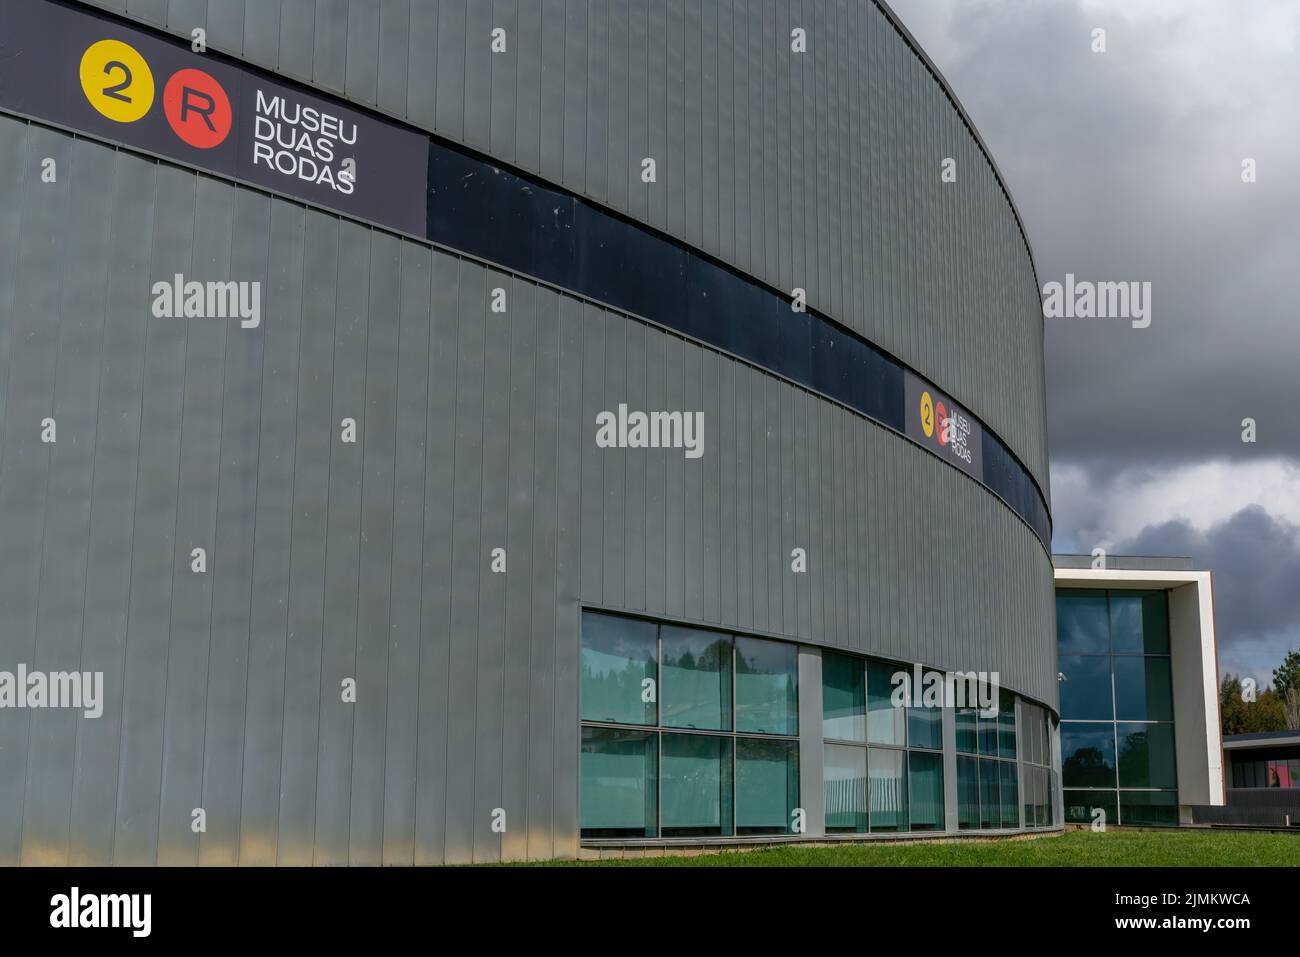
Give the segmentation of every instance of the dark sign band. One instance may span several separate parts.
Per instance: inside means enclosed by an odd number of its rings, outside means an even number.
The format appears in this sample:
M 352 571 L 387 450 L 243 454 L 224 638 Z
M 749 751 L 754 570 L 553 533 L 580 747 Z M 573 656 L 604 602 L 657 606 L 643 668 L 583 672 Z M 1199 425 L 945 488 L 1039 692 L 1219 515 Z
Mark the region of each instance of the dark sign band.
M 755 279 L 651 227 L 468 149 L 295 85 L 217 53 L 198 54 L 182 41 L 56 0 L 0 0 L 0 109 L 37 118 L 271 190 L 468 254 L 679 332 L 829 398 L 894 431 L 964 472 L 1004 500 L 1050 552 L 1051 520 L 1040 487 L 1007 445 L 966 410 L 891 355 L 814 310 L 793 310 L 789 298 Z
M 0 0 L 0 106 L 294 196 L 310 203 L 419 235 L 425 232 L 425 204 L 411 199 L 421 195 L 426 185 L 428 137 L 403 126 L 310 93 L 220 57 L 196 53 L 187 44 L 123 24 L 117 19 L 45 0 Z

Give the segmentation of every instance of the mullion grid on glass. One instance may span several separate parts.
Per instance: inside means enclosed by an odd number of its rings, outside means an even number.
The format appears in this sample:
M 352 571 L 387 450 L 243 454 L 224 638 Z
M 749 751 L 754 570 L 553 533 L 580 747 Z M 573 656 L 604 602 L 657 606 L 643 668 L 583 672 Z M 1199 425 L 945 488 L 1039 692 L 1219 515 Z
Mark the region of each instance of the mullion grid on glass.
M 1159 654 L 1148 653 L 1146 642 L 1146 609 L 1143 605 L 1139 626 L 1142 634 L 1141 652 L 1120 652 L 1117 648 L 1117 638 L 1115 632 L 1115 617 L 1112 608 L 1115 592 L 1108 589 L 1105 593 L 1107 609 L 1108 646 L 1112 699 L 1113 743 L 1115 758 L 1115 789 L 1114 796 L 1117 820 L 1117 826 L 1124 826 L 1124 794 L 1135 792 L 1170 792 L 1169 788 L 1140 788 L 1124 786 L 1121 779 L 1121 752 L 1119 744 L 1118 728 L 1121 721 L 1119 717 L 1119 693 L 1116 663 L 1117 658 L 1146 660 L 1156 658 L 1171 660 L 1171 647 L 1166 639 L 1167 652 Z M 1172 726 L 1172 721 L 1161 721 L 1149 719 L 1126 719 L 1122 723 L 1129 724 L 1168 724 Z M 1163 619 L 1166 630 L 1168 626 L 1167 594 L 1160 592 L 1161 599 L 1165 604 Z M 1145 598 L 1145 593 L 1137 592 L 1133 597 Z
M 907 826 L 876 827 L 876 796 L 871 785 L 875 754 L 898 753 L 902 755 L 901 779 L 905 789 L 908 775 L 907 743 L 909 738 L 909 729 L 905 710 L 901 721 L 902 741 L 898 743 L 872 741 L 872 701 L 871 678 L 873 665 L 884 666 L 887 662 L 867 657 L 862 659 L 864 674 L 866 740 L 864 745 L 866 752 L 867 785 L 866 789 L 868 833 L 894 833 L 910 830 L 910 810 L 908 806 L 908 797 L 904 799 L 900 813 L 908 814 Z M 894 790 L 897 797 L 898 785 L 894 784 Z
M 791 734 L 779 734 L 755 731 L 737 732 L 736 712 L 738 634 L 708 629 L 690 629 L 725 637 L 730 649 L 730 697 L 727 727 L 720 729 L 669 726 L 664 723 L 663 677 L 664 673 L 663 628 L 686 627 L 664 622 L 653 622 L 655 630 L 655 679 L 654 720 L 652 724 L 631 725 L 618 722 L 584 719 L 580 722 L 583 727 L 638 731 L 653 735 L 656 760 L 654 789 L 655 799 L 655 818 L 650 829 L 655 837 L 664 838 L 664 735 L 707 737 L 729 740 L 729 813 L 723 814 L 720 807 L 719 837 L 735 837 L 738 828 L 736 809 L 738 790 L 740 740 L 792 742 L 797 746 L 798 730 Z M 798 713 L 797 670 L 793 674 L 795 680 L 793 710 Z M 606 617 L 637 621 L 642 620 L 633 617 L 592 612 Z M 764 638 L 754 640 L 786 645 L 793 644 Z M 792 822 L 787 822 L 787 834 Z M 584 620 L 589 612 L 583 611 Z
M 1143 661 L 1142 680 L 1147 680 L 1146 661 L 1171 661 L 1172 656 L 1167 634 L 1168 622 L 1167 594 L 1163 592 L 1153 594 L 1143 591 L 1124 592 L 1108 589 L 1101 593 L 1105 603 L 1106 645 L 1104 652 L 1078 652 L 1080 658 L 1103 658 L 1107 665 L 1111 703 L 1109 719 L 1068 719 L 1071 726 L 1109 724 L 1110 740 L 1114 761 L 1112 786 L 1077 785 L 1069 790 L 1079 793 L 1092 792 L 1107 795 L 1114 804 L 1117 825 L 1124 825 L 1123 798 L 1124 794 L 1147 793 L 1176 794 L 1176 787 L 1150 787 L 1128 786 L 1123 783 L 1121 759 L 1126 752 L 1120 748 L 1119 725 L 1143 725 L 1152 728 L 1173 727 L 1172 718 L 1152 718 L 1144 708 L 1142 717 L 1120 717 L 1120 690 L 1118 661 Z M 1141 601 L 1134 649 L 1121 649 L 1117 628 L 1116 602 L 1121 598 Z M 1158 602 L 1157 616 L 1165 633 L 1159 644 L 1165 651 L 1151 652 L 1147 640 L 1149 599 Z M 1176 782 L 1176 752 L 1170 752 L 1172 780 Z
M 901 733 L 901 741 L 872 740 L 871 719 L 871 671 L 873 666 L 903 668 L 908 666 L 869 657 L 830 652 L 839 657 L 858 661 L 863 685 L 863 741 L 824 735 L 823 747 L 854 749 L 862 753 L 865 772 L 864 788 L 866 828 L 856 833 L 886 833 L 918 830 L 911 807 L 917 793 L 912 780 L 914 754 L 928 759 L 938 756 L 941 762 L 944 751 L 941 738 L 939 747 L 925 747 L 915 743 L 912 726 L 911 707 L 904 707 L 902 719 L 896 719 Z M 877 825 L 877 798 L 871 786 L 873 770 L 879 768 L 884 755 L 901 755 L 901 768 L 894 791 L 904 795 L 897 814 L 906 816 L 906 826 Z M 921 829 L 943 831 L 946 826 L 939 822 L 935 827 Z M 939 801 L 943 800 L 942 776 L 939 780 Z M 939 775 L 943 775 L 943 765 L 939 763 Z M 891 764 L 899 759 L 890 757 Z M 920 689 L 913 689 L 915 695 Z

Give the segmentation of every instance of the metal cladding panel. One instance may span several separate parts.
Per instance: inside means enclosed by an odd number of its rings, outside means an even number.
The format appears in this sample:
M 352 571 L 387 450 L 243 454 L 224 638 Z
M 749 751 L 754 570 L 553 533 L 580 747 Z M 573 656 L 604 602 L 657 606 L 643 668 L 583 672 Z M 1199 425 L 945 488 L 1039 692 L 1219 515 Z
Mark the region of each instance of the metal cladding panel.
M 547 287 L 311 208 L 1 116 L 0 166 L 37 185 L 42 158 L 58 160 L 58 183 L 0 190 L 0 610 L 0 665 L 104 671 L 104 714 L 93 721 L 62 710 L 0 712 L 0 863 L 420 864 L 572 856 L 578 851 L 579 619 L 582 604 L 678 618 L 951 668 L 998 670 L 1005 685 L 1055 706 L 1052 570 L 1034 534 L 986 489 L 893 433 L 751 366 Z M 1042 331 L 1031 263 L 995 176 L 937 83 L 873 2 L 817 3 L 359 0 L 100 4 L 183 34 L 204 24 L 211 45 L 481 148 L 670 232 L 781 288 L 804 285 L 812 303 L 916 367 L 986 420 L 1044 482 Z M 149 286 L 177 274 L 263 282 L 263 326 L 151 318 Z M 706 455 L 596 448 L 595 414 L 628 407 L 704 411 Z M 936 186 L 942 157 L 958 160 L 958 185 Z M 792 27 L 809 29 L 809 54 L 788 52 Z M 490 29 L 507 28 L 508 54 L 490 54 Z M 41 444 L 39 422 L 57 419 L 58 443 Z M 791 549 L 806 549 L 809 573 L 791 574 Z M 641 182 L 640 160 L 657 159 L 658 183 Z M 191 572 L 192 548 L 206 549 L 207 572 Z M 498 286 L 510 305 L 503 315 L 488 304 Z M 357 442 L 342 441 L 346 418 L 357 421 Z M 191 830 L 193 809 L 205 811 L 206 832 Z
M 1000 184 L 942 88 L 877 5 L 867 0 L 806 4 L 607 0 L 542 0 L 535 4 L 391 0 L 221 0 L 205 5 L 189 0 L 87 0 L 186 36 L 195 25 L 206 25 L 211 46 L 366 103 L 543 175 L 668 231 L 781 288 L 806 287 L 810 303 L 889 349 L 953 392 L 1005 437 L 1046 489 L 1047 473 L 1040 352 L 1041 318 L 1037 293 L 1028 297 L 1028 256 Z M 953 235 L 952 219 L 932 209 L 945 191 L 973 194 L 979 205 L 962 214 L 984 240 L 1000 246 L 1004 279 L 986 269 L 979 244 L 953 248 L 954 280 L 931 288 L 914 273 L 923 268 L 918 252 Z M 879 256 L 842 239 L 845 195 L 856 222 L 880 222 L 908 257 Z M 887 282 L 898 298 L 886 308 L 871 308 L 861 290 L 870 281 Z M 973 315 L 949 327 L 944 314 L 969 302 L 971 281 L 984 290 Z M 655 156 L 660 176 L 652 190 L 638 178 L 642 156 Z M 950 155 L 959 162 L 957 185 L 940 185 L 940 162 Z M 790 53 L 790 29 L 809 30 L 809 52 Z M 507 30 L 507 53 L 491 53 L 490 29 Z M 737 201 L 718 182 L 737 175 Z M 1005 389 L 1011 364 L 1020 389 Z

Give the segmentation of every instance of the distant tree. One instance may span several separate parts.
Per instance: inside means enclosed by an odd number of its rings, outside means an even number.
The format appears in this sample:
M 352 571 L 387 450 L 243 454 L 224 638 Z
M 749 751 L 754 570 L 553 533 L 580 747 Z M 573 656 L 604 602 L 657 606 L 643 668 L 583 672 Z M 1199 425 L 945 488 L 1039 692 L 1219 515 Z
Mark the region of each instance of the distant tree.
M 1114 768 L 1100 749 L 1093 747 L 1084 747 L 1076 750 L 1064 761 L 1062 769 L 1065 777 L 1080 784 L 1089 785 L 1104 783 L 1108 779 L 1114 781 Z
M 1222 730 L 1225 735 L 1287 730 L 1288 726 L 1283 697 L 1270 687 L 1258 692 L 1255 702 L 1243 702 L 1240 677 L 1228 674 L 1223 677 L 1220 688 L 1220 704 L 1222 719 Z
M 1281 666 L 1273 671 L 1274 687 L 1281 699 L 1287 730 L 1300 730 L 1300 651 L 1292 650 L 1286 656 Z
M 1284 694 L 1288 690 L 1294 688 L 1300 690 L 1300 651 L 1292 650 L 1286 656 L 1281 666 L 1273 671 L 1274 687 L 1279 693 Z
M 1300 688 L 1290 687 L 1286 690 L 1283 701 L 1284 715 L 1288 730 L 1300 730 Z

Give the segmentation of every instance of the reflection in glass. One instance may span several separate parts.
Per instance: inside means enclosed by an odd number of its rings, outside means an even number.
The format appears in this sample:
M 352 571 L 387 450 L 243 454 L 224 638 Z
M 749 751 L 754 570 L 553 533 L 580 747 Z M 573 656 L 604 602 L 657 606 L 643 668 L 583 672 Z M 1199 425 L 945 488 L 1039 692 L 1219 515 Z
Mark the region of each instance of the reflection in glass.
M 908 812 L 906 766 L 906 751 L 872 748 L 869 750 L 868 767 L 870 823 L 871 830 L 895 831 L 908 830 Z
M 1128 592 L 1110 591 L 1109 595 L 1110 617 L 1113 650 L 1115 654 L 1169 654 L 1167 593 L 1163 591 L 1145 592 Z
M 899 685 L 894 676 L 900 673 L 910 676 L 910 672 L 904 666 L 868 659 L 867 668 L 868 715 L 868 740 L 875 744 L 903 745 L 905 741 L 905 726 L 906 708 L 895 706 L 894 691 Z
M 1067 787 L 1112 787 L 1116 786 L 1114 731 L 1111 723 L 1096 725 L 1063 722 L 1061 726 L 1061 742 L 1063 783 Z
M 989 717 L 979 713 L 978 717 L 979 745 L 979 753 L 983 755 L 996 756 L 999 752 L 999 721 L 997 717 Z
M 1108 825 L 1117 825 L 1118 819 L 1116 792 L 1112 790 L 1068 790 L 1064 791 L 1065 815 L 1066 822 L 1073 823 L 1091 824 L 1095 819 L 1102 820 Z M 1104 818 L 1096 818 L 1098 808 L 1104 814 Z
M 1020 826 L 1020 810 L 1018 794 L 1017 767 L 1013 762 L 999 762 L 1001 814 L 1001 826 L 1006 829 Z
M 1058 654 L 1104 654 L 1110 651 L 1106 596 L 1104 592 L 1081 590 L 1075 591 L 1063 589 L 1057 592 L 1056 598 Z
M 1066 678 L 1059 683 L 1061 715 L 1063 720 L 1112 720 L 1114 716 L 1112 702 L 1110 657 L 1060 656 L 1059 668 Z
M 655 724 L 656 717 L 654 688 L 658 680 L 656 664 L 656 626 L 649 622 L 588 612 L 582 616 L 581 683 L 582 718 L 588 720 L 635 724 Z
M 795 644 L 745 637 L 736 637 L 736 731 L 795 736 L 798 732 L 797 683 L 798 658 Z
M 1144 720 L 1171 721 L 1173 717 L 1170 659 L 1161 657 L 1117 656 L 1113 660 L 1115 679 L 1116 718 L 1122 720 Z
M 979 763 L 981 812 L 980 819 L 982 828 L 996 828 L 1001 826 L 1001 812 L 999 800 L 999 762 L 989 759 L 980 759 Z
M 731 636 L 714 632 L 664 625 L 661 629 L 662 665 L 661 699 L 662 703 L 662 724 L 666 726 L 715 730 L 727 730 L 731 727 L 732 653 Z
M 910 824 L 912 830 L 943 830 L 945 826 L 944 815 L 944 801 L 943 762 L 942 755 L 914 751 L 909 753 L 909 761 L 911 805 Z
M 925 681 L 932 680 L 931 675 L 937 676 L 939 680 L 934 700 L 942 701 L 942 674 L 937 672 L 925 671 L 922 686 L 912 689 L 912 704 L 907 713 L 909 747 L 942 750 L 942 706 L 927 707 L 922 704 L 925 692 Z
M 737 834 L 772 834 L 793 833 L 794 811 L 799 805 L 799 778 L 798 743 L 794 741 L 738 738 L 736 742 L 736 786 L 735 809 Z
M 1120 791 L 1120 821 L 1125 826 L 1174 826 L 1178 824 L 1178 805 L 1176 792 L 1150 792 Z
M 1017 757 L 1016 732 L 1016 713 L 1015 696 L 1008 691 L 1002 690 L 999 697 L 998 732 L 998 754 L 1004 758 L 1013 758 Z
M 845 832 L 864 832 L 868 830 L 867 797 L 867 752 L 865 748 L 826 744 L 824 754 L 824 792 L 826 829 L 828 833 Z
M 731 738 L 722 736 L 663 733 L 662 737 L 661 824 L 663 837 L 719 836 L 732 834 L 732 769 Z
M 978 721 L 977 712 L 971 709 L 958 709 L 955 714 L 956 724 L 956 744 L 958 752 L 974 754 L 978 752 Z
M 823 733 L 825 738 L 858 741 L 866 741 L 865 663 L 863 659 L 823 651 L 822 660 L 823 700 Z
M 1120 723 L 1115 726 L 1119 750 L 1119 787 L 1172 788 L 1177 787 L 1175 762 L 1173 724 L 1132 724 Z
M 588 727 L 582 729 L 581 780 L 581 831 L 584 838 L 655 837 L 655 821 L 657 734 L 650 732 Z
M 980 825 L 980 801 L 978 759 L 971 757 L 957 756 L 958 816 L 960 829 L 978 829 Z

